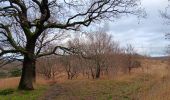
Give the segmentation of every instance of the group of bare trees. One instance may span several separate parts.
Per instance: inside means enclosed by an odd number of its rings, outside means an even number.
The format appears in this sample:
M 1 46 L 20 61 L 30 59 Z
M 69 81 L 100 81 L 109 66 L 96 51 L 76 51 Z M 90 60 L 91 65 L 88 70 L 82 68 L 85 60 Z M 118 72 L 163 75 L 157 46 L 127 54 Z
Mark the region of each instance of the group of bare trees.
M 53 60 L 49 58 L 44 58 L 47 60 L 45 61 L 40 61 L 48 64 L 42 64 L 44 63 L 39 64 L 39 73 L 49 78 L 56 75 L 52 74 L 59 70 L 63 69 L 59 73 L 63 74 L 64 73 L 66 74 L 68 79 L 71 79 L 79 77 L 78 76 L 96 79 L 100 78 L 102 76 L 108 76 L 117 74 L 119 72 L 123 72 L 130 73 L 133 68 L 136 68 L 141 67 L 140 59 L 140 56 L 136 54 L 136 53 L 132 45 L 127 45 L 127 47 L 120 47 L 119 43 L 115 41 L 111 35 L 107 33 L 100 31 L 101 32 L 96 32 L 88 34 L 83 34 L 81 37 L 72 39 L 68 42 L 68 47 L 70 48 L 74 48 L 73 52 L 66 53 L 65 55 L 56 58 L 51 56 L 52 59 L 53 57 Z M 50 62 L 54 62 L 52 63 L 50 65 Z M 58 65 L 55 64 L 57 63 Z
M 88 64 L 89 68 L 89 69 L 91 72 L 91 76 L 94 78 L 99 78 L 102 71 L 105 70 L 107 71 L 109 66 L 110 66 L 109 63 L 109 56 L 111 56 L 113 51 L 113 49 L 117 49 L 113 46 L 117 44 L 112 40 L 112 36 L 107 34 L 103 32 L 96 32 L 92 34 L 88 34 L 87 37 L 87 38 L 83 44 L 82 42 L 82 48 L 79 49 L 83 49 L 80 51 L 84 53 L 81 54 L 86 58 L 84 59 L 89 59 L 85 62 Z
M 138 59 L 139 57 L 132 46 L 133 45 L 127 45 L 127 47 L 123 48 L 124 47 L 120 47 L 119 43 L 112 39 L 114 38 L 109 34 L 101 31 L 102 32 L 96 32 L 89 34 L 88 34 L 84 37 L 82 37 L 86 39 L 83 42 L 73 41 L 72 45 L 74 48 L 78 48 L 78 50 L 79 52 L 83 59 L 80 60 L 84 60 L 85 58 L 85 61 L 81 61 L 81 65 L 83 64 L 85 68 L 84 68 L 88 74 L 88 75 L 91 74 L 91 77 L 94 79 L 100 78 L 101 74 L 108 75 L 110 74 L 108 73 L 115 73 L 122 69 L 126 72 L 127 70 L 130 74 L 132 68 L 142 67 L 141 66 L 141 64 L 139 60 Z
M 71 51 L 70 48 L 67 48 L 62 45 L 57 44 L 50 46 L 57 38 L 63 31 L 67 30 L 81 31 L 82 27 L 87 27 L 93 23 L 98 22 L 102 20 L 113 20 L 127 14 L 141 15 L 142 10 L 139 6 L 140 2 L 137 2 L 140 0 L 0 0 L 0 57 L 1 59 L 9 57 L 23 62 L 22 74 L 18 88 L 22 90 L 34 90 L 33 83 L 35 81 L 36 73 L 36 61 L 41 57 L 50 55 L 54 54 L 56 55 L 60 55 L 59 51 L 63 50 L 64 52 Z M 95 67 L 101 67 L 100 63 L 99 65 Z

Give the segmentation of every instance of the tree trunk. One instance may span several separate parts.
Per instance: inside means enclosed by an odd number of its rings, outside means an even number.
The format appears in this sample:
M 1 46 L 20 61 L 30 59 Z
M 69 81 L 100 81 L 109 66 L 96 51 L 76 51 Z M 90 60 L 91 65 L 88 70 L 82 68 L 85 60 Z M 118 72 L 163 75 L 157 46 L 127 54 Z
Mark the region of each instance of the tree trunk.
M 25 55 L 24 58 L 23 66 L 22 71 L 22 75 L 20 80 L 19 87 L 17 87 L 21 90 L 34 90 L 33 83 L 34 82 L 35 82 L 36 71 L 35 68 L 36 62 L 34 58 L 30 55 Z
M 131 67 L 128 68 L 128 73 L 131 74 Z
M 94 80 L 95 76 L 92 68 L 90 68 L 91 72 L 91 75 Z
M 36 63 L 36 59 L 34 54 L 35 46 L 35 41 L 31 40 L 29 40 L 26 46 L 26 51 L 28 52 L 24 54 L 24 59 L 22 71 L 22 75 L 20 81 L 18 89 L 21 90 L 34 90 L 33 83 L 35 82 L 36 78 L 36 67 L 35 69 Z
M 98 67 L 97 65 L 96 74 L 96 79 L 100 78 L 100 71 L 101 73 L 100 69 L 101 70 L 99 65 Z

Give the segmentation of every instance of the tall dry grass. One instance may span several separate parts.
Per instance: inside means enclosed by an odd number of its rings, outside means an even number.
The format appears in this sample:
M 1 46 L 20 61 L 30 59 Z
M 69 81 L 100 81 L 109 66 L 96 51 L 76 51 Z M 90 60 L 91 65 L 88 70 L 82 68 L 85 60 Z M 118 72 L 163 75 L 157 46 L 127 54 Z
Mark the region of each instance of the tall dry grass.
M 0 89 L 14 88 L 18 88 L 17 87 L 19 84 L 20 77 L 11 77 L 13 78 L 8 78 L 0 79 Z M 53 83 L 52 82 L 51 80 L 45 80 L 45 79 L 41 77 L 37 77 L 35 86 L 41 85 L 45 85 Z
M 10 78 L 0 79 L 0 89 L 11 88 L 16 88 L 19 83 L 19 81 L 20 77 L 13 77 L 15 78 Z

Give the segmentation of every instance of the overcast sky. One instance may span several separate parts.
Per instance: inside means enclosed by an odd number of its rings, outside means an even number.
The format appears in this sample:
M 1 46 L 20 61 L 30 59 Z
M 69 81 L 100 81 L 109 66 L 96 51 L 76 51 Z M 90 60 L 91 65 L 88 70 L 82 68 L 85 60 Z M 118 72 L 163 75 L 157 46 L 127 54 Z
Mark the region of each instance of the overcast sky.
M 170 29 L 167 27 L 170 27 L 170 24 L 169 26 L 165 24 L 165 20 L 161 17 L 159 11 L 161 10 L 163 11 L 168 4 L 168 0 L 142 0 L 142 5 L 145 9 L 147 13 L 147 17 L 148 18 L 139 20 L 134 16 L 124 17 L 114 22 L 110 22 L 108 26 L 109 28 L 109 33 L 113 34 L 115 40 L 117 40 L 121 43 L 120 44 L 124 46 L 129 43 L 133 45 L 138 53 L 143 54 L 148 54 L 152 56 L 160 56 L 165 55 L 165 48 L 168 44 L 168 42 L 169 41 L 165 40 L 165 33 L 166 33 L 170 32 Z

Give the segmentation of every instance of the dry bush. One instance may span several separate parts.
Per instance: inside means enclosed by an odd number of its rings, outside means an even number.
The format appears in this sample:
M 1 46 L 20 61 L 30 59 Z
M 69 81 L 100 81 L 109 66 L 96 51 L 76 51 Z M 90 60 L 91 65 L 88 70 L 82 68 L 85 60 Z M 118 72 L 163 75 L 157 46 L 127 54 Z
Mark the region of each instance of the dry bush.
M 47 79 L 55 79 L 55 77 L 60 75 L 61 73 L 62 75 L 63 70 L 62 65 L 61 65 L 59 57 L 54 56 L 50 56 L 48 57 L 42 58 L 37 61 L 37 73 L 41 75 Z
M 67 78 L 69 79 L 73 79 L 73 78 L 77 77 L 80 72 L 80 68 L 81 64 L 80 66 L 80 60 L 78 59 L 79 58 L 74 55 L 68 55 L 63 57 L 62 56 L 61 61 L 62 65 L 64 68 L 67 74 Z

